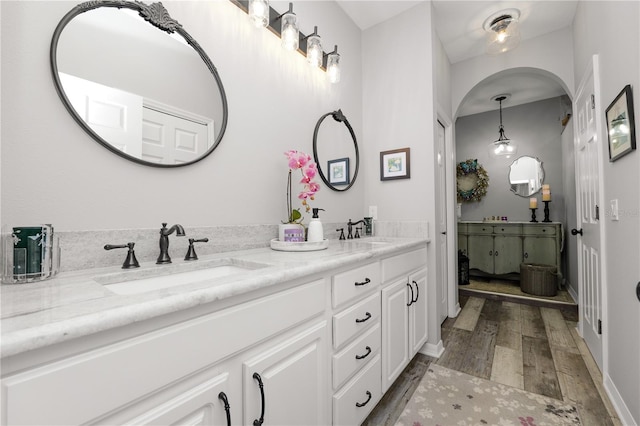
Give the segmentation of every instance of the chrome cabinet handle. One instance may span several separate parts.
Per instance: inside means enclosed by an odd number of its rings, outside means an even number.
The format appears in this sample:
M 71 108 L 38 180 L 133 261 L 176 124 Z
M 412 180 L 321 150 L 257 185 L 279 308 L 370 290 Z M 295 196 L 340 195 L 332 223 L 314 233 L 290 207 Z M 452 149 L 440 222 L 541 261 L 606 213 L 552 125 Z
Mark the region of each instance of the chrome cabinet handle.
M 354 282 L 355 286 L 360 286 L 365 285 L 371 282 L 372 281 L 368 278 L 365 278 L 365 281 L 363 282 Z
M 371 392 L 367 391 L 366 392 L 367 396 L 368 394 L 368 399 L 364 402 L 362 403 L 356 402 L 356 407 L 363 407 L 368 404 L 372 397 L 372 396 Z
M 227 426 L 231 426 L 230 406 L 228 402 L 228 398 L 224 392 L 220 392 L 218 396 L 219 399 L 223 402 L 225 411 L 226 412 Z
M 261 401 L 261 413 L 260 418 L 253 421 L 253 425 L 256 426 L 260 426 L 264 423 L 265 403 L 264 385 L 260 375 L 256 372 L 254 372 L 253 377 L 258 383 L 259 389 L 260 387 Z
M 372 351 L 370 347 L 368 346 L 367 346 L 364 348 L 368 351 L 363 355 L 355 355 L 355 357 L 358 361 L 359 360 L 366 358 Z
M 372 316 L 370 312 L 366 312 L 365 314 L 365 318 L 359 319 L 361 318 L 356 318 L 355 322 L 357 323 L 361 323 L 365 322 L 371 318 Z

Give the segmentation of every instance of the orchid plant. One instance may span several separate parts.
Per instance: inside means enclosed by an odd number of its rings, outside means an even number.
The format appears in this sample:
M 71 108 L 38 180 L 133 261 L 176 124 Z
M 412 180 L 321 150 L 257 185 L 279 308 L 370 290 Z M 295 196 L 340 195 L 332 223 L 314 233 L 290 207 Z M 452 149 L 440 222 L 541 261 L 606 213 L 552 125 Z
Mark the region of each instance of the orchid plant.
M 314 200 L 316 192 L 320 189 L 319 184 L 313 180 L 317 173 L 317 168 L 310 155 L 294 150 L 284 152 L 288 159 L 288 167 L 289 165 L 287 188 L 287 210 L 288 216 L 287 221 L 282 223 L 301 223 L 303 218 L 299 208 L 294 209 L 292 202 L 292 172 L 295 170 L 300 170 L 302 177 L 299 183 L 303 184 L 303 189 L 298 195 L 298 199 L 302 200 L 302 205 L 308 213 L 311 209 L 309 201 Z

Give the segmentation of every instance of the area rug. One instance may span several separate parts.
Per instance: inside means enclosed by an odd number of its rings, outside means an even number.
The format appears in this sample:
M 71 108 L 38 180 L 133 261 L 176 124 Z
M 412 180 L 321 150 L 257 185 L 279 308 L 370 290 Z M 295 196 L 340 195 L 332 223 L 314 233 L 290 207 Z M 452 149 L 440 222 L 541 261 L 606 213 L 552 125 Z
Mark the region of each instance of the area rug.
M 435 364 L 431 364 L 397 422 L 395 426 L 460 426 L 483 425 L 518 426 L 574 425 L 580 425 L 576 408 L 561 401 L 445 368 Z

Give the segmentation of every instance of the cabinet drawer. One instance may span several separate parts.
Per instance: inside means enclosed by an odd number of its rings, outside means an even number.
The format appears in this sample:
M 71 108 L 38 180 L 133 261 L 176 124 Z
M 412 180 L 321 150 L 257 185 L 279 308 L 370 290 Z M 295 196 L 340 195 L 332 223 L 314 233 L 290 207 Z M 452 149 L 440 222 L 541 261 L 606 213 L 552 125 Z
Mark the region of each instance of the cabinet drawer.
M 332 290 L 333 308 L 337 307 L 348 301 L 366 294 L 370 292 L 380 284 L 380 275 L 379 264 L 376 262 L 338 274 L 333 277 L 333 286 Z
M 493 232 L 493 226 L 488 224 L 468 224 L 467 226 L 468 230 L 468 234 L 492 234 Z
M 307 284 L 152 332 L 3 378 L 2 389 L 6 408 L 2 414 L 2 424 L 79 424 L 86 423 L 183 378 L 255 343 L 323 312 L 326 286 L 325 279 Z M 132 381 L 132 371 L 136 377 Z
M 375 406 L 381 397 L 381 359 L 379 354 L 373 360 L 337 393 L 333 396 L 333 425 L 359 425 L 366 417 Z
M 426 248 L 421 248 L 423 249 L 416 250 L 388 258 L 382 260 L 382 282 L 386 283 L 400 276 L 406 275 L 410 272 L 419 268 L 425 265 L 427 260 L 427 253 Z
M 494 232 L 494 234 L 499 235 L 521 235 L 522 229 L 520 225 L 495 225 L 493 226 Z
M 540 225 L 523 225 L 523 233 L 526 235 L 531 235 L 542 236 L 547 235 L 556 236 L 556 226 Z
M 357 371 L 370 360 L 379 353 L 381 342 L 381 327 L 379 321 L 376 325 L 349 345 L 343 350 L 333 356 L 333 381 L 334 389 L 340 388 L 344 383 L 348 379 Z
M 348 341 L 354 336 L 379 321 L 381 308 L 380 291 L 376 293 L 351 307 L 333 316 L 333 332 L 334 348 L 338 348 Z

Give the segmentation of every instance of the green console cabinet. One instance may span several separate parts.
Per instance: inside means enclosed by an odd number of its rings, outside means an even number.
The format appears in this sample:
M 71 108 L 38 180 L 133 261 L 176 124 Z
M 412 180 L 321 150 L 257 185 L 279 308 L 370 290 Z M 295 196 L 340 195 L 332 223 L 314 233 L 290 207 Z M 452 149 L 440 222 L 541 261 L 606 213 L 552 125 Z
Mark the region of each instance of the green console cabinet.
M 485 274 L 494 275 L 519 274 L 521 263 L 532 263 L 556 266 L 561 273 L 561 254 L 563 247 L 563 231 L 561 223 L 479 222 L 472 222 L 466 221 L 458 223 L 458 244 L 463 253 L 469 257 L 469 267 L 471 271 L 480 271 Z

